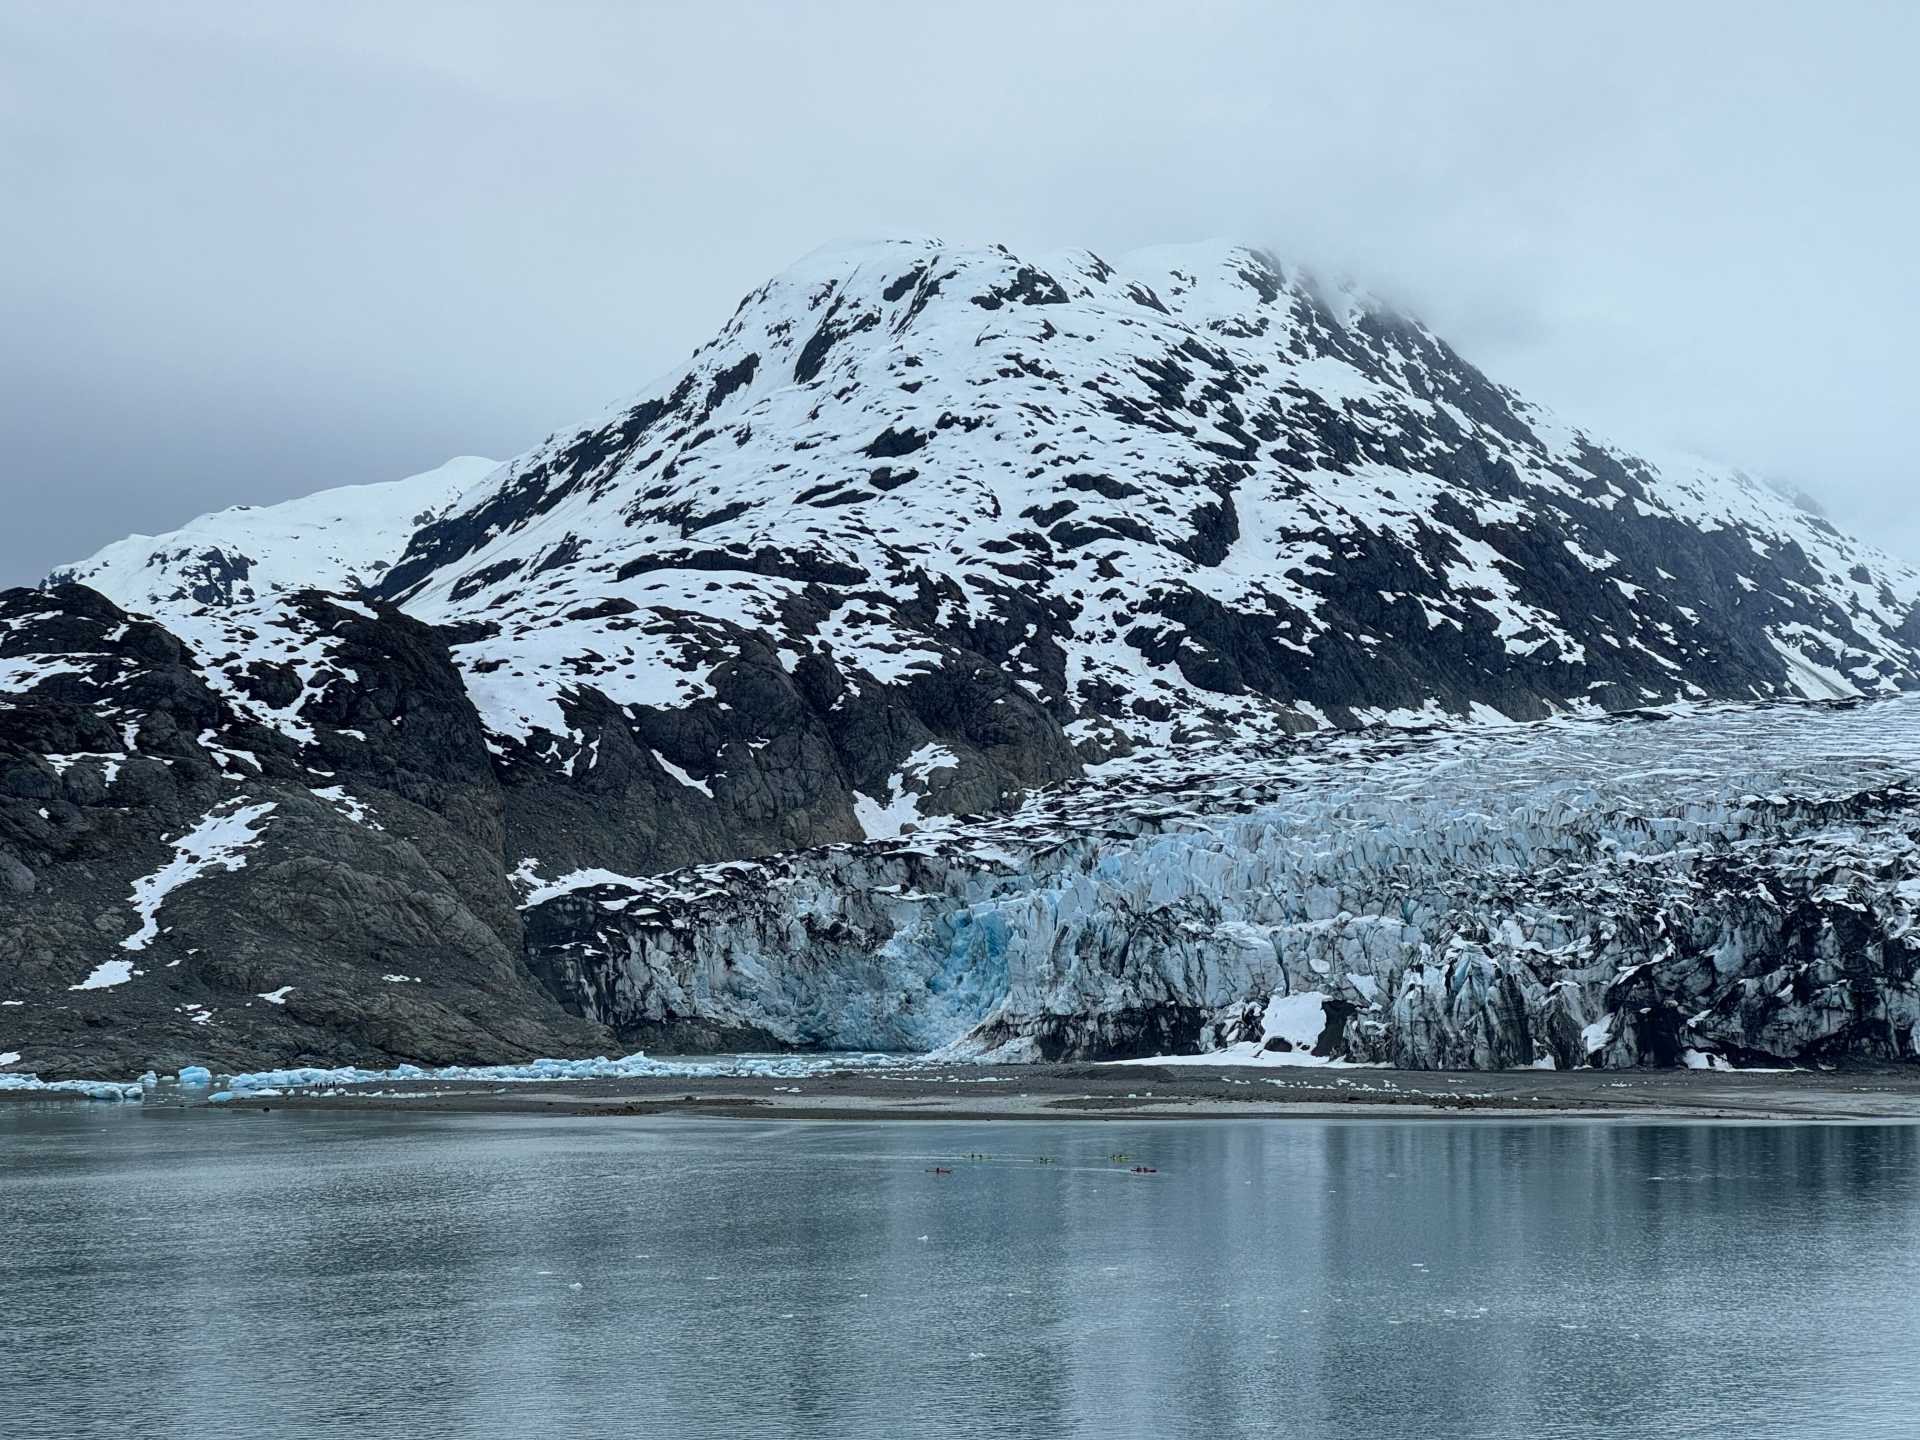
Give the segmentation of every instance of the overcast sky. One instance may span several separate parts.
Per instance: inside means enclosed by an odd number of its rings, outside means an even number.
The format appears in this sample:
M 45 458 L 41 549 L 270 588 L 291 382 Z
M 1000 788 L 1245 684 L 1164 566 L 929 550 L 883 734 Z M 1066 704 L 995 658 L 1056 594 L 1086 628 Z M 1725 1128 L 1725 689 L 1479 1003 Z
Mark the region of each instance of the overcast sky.
M 747 290 L 825 240 L 906 228 L 1042 251 L 1225 237 L 1333 266 L 1408 302 L 1494 377 L 1615 434 L 1693 448 L 1805 486 L 1844 524 L 1920 562 L 1916 381 L 1920 6 L 1902 3 L 1472 4 L 1097 3 L 461 4 L 116 4 L 0 0 L 0 583 L 26 582 L 129 531 L 163 531 L 204 510 L 418 472 L 457 452 L 507 456 L 652 380 L 708 337 Z

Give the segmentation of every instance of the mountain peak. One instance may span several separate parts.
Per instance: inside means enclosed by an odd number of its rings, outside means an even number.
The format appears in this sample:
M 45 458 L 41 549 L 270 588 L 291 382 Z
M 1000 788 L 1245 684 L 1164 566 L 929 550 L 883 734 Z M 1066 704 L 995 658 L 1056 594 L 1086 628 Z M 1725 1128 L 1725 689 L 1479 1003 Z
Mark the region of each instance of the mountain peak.
M 83 583 L 142 613 L 162 613 L 183 606 L 248 604 L 284 591 L 309 588 L 350 593 L 370 586 L 391 566 L 419 526 L 440 515 L 499 466 L 497 461 L 463 454 L 430 470 L 395 481 L 340 487 L 270 505 L 241 504 L 194 518 L 177 530 L 157 536 L 134 535 L 106 547 L 88 559 L 54 569 L 46 584 Z
M 753 291 L 690 362 L 638 397 L 421 507 L 399 526 L 389 506 L 359 567 L 283 547 L 288 574 L 324 589 L 367 584 L 422 619 L 475 637 L 456 646 L 488 725 L 507 744 L 562 758 L 589 743 L 571 715 L 587 694 L 621 707 L 699 706 L 714 669 L 758 636 L 794 675 L 811 656 L 853 684 L 903 685 L 976 658 L 995 667 L 1093 752 L 1205 735 L 1494 713 L 1519 718 L 1689 698 L 1878 693 L 1914 683 L 1911 628 L 1920 579 L 1735 471 L 1691 461 L 1652 462 L 1597 439 L 1490 381 L 1425 327 L 1350 284 L 1330 284 L 1255 247 L 1216 240 L 1105 257 L 1084 249 L 1031 260 L 1006 247 L 914 235 L 825 245 Z M 193 546 L 166 536 L 63 571 L 142 609 L 221 594 L 221 576 L 154 584 L 193 562 Z M 279 508 L 195 522 L 259 537 Z M 231 598 L 263 594 L 248 572 Z

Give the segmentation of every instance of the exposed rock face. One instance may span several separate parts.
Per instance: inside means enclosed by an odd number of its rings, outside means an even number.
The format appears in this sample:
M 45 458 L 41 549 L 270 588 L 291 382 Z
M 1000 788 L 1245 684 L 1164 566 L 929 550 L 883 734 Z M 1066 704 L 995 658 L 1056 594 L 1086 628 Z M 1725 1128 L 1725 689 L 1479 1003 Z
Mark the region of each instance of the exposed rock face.
M 0 595 L 0 667 L 35 680 L 0 710 L 0 1003 L 0 1047 L 42 1074 L 125 1074 L 199 1061 L 239 1067 L 348 1057 L 461 1060 L 480 1054 L 528 1057 L 593 1047 L 603 1034 L 561 1012 L 526 970 L 515 901 L 500 862 L 504 810 L 477 720 L 437 635 L 391 610 L 372 619 L 316 596 L 288 602 L 304 629 L 334 637 L 336 658 L 369 678 L 362 687 L 332 686 L 308 705 L 312 741 L 300 745 L 213 689 L 183 643 L 151 622 L 130 619 L 92 590 L 70 586 Z
M 1039 797 L 1008 818 L 942 823 L 913 837 L 623 882 L 581 875 L 537 891 L 527 919 L 542 972 L 572 1007 L 632 1035 L 688 1019 L 798 1044 L 924 1048 L 1008 1058 L 1090 1058 L 1259 1046 L 1422 1069 L 1915 1058 L 1920 1002 L 1920 701 L 1847 707 L 1716 709 L 1688 716 L 1565 722 L 1516 730 L 1298 742 L 1278 753 L 1230 749 L 1111 773 L 1084 787 Z M 1284 997 L 1311 1000 L 1310 1034 L 1280 1020 Z
M 0 1050 L 45 1073 L 169 1063 L 506 1059 L 616 1044 L 953 1043 L 1075 1055 L 1193 1047 L 1243 1032 L 1274 977 L 1210 959 L 1203 982 L 1128 968 L 1209 922 L 1136 896 L 1139 932 L 1074 931 L 1093 989 L 1024 988 L 992 926 L 952 934 L 948 959 L 890 1000 L 872 982 L 922 890 L 957 898 L 911 849 L 817 850 L 913 833 L 944 816 L 1017 812 L 1033 792 L 1127 760 L 1145 776 L 1194 745 L 1282 746 L 1291 733 L 1365 723 L 1583 715 L 1659 702 L 1892 694 L 1920 680 L 1920 579 L 1763 485 L 1692 461 L 1653 465 L 1561 423 L 1483 377 L 1420 324 L 1247 249 L 1208 246 L 1105 261 L 1083 252 L 1044 262 L 924 240 L 818 254 L 755 292 L 680 374 L 604 418 L 499 466 L 470 459 L 410 480 L 205 517 L 170 536 L 132 538 L 0 602 L 0 1002 Z M 717 927 L 697 961 L 552 877 L 627 877 L 794 851 L 787 888 L 819 899 L 742 950 Z M 1457 986 L 1395 1023 L 1329 990 L 1329 1043 L 1368 1056 L 1432 1031 L 1407 1054 L 1482 1064 L 1572 1054 L 1555 1011 L 1499 961 L 1504 980 L 1460 1020 Z M 1679 1053 L 1635 1032 L 1601 1052 L 1615 1062 Z M 1025 857 L 1043 877 L 1093 840 Z M 762 975 L 745 955 L 787 956 Z

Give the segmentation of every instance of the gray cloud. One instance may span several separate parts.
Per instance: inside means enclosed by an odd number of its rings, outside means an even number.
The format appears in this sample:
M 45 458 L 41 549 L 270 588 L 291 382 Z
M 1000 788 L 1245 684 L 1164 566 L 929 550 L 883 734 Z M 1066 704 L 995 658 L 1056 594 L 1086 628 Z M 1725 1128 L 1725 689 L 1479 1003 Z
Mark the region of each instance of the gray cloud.
M 1416 308 L 1498 379 L 1627 439 L 1688 446 L 1809 488 L 1842 523 L 1920 561 L 1920 518 L 1908 445 L 1918 300 L 1907 260 L 1920 210 L 1910 159 L 1920 115 L 1910 77 L 1920 10 L 1903 4 L 1342 4 L 871 4 L 139 6 L 14 2 L 0 9 L 0 514 L 0 583 L 23 582 L 130 530 L 164 530 L 207 508 L 400 475 L 463 451 L 505 455 L 639 387 L 707 337 L 747 289 L 826 239 L 905 227 L 1041 250 L 1233 236 L 1349 273 Z

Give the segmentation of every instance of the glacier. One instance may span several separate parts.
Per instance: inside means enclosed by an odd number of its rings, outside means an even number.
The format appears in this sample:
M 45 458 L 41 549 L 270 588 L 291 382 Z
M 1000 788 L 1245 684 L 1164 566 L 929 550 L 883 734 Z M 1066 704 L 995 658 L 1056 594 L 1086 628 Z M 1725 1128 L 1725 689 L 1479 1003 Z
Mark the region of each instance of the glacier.
M 694 1016 L 796 1045 L 936 1052 L 947 1057 L 1059 1060 L 1204 1053 L 1234 1046 L 1418 1069 L 1807 1063 L 1836 1058 L 1913 1059 L 1920 1012 L 1920 701 L 1903 699 L 1790 706 L 1710 706 L 1506 727 L 1311 738 L 1255 749 L 1224 745 L 1111 764 L 1090 784 L 1041 793 L 1010 814 L 935 822 L 907 837 L 557 889 L 528 908 L 532 963 L 566 1005 L 621 1032 Z

